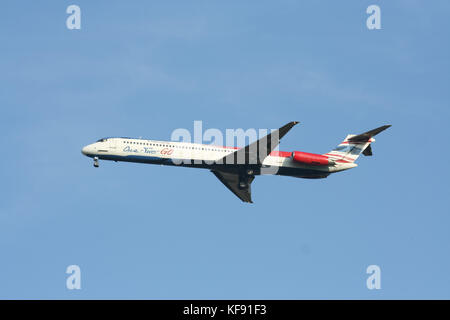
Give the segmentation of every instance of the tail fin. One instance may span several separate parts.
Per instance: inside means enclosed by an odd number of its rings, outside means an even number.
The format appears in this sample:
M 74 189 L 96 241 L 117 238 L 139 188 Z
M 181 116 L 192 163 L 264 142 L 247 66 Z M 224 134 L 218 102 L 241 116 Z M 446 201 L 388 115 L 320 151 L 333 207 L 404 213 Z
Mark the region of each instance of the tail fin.
M 392 125 L 385 125 L 380 127 L 366 132 L 358 135 L 351 134 L 346 136 L 345 140 L 334 149 L 325 155 L 334 160 L 342 160 L 348 162 L 354 162 L 358 158 L 361 153 L 367 156 L 372 156 L 371 142 L 375 142 L 374 136 L 383 131 Z

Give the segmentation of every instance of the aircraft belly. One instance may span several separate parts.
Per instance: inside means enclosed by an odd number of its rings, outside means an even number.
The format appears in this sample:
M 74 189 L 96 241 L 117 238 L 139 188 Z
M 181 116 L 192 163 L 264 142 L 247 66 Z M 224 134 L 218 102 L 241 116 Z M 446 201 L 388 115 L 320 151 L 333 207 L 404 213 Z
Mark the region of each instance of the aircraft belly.
M 113 152 L 115 153 L 101 154 L 98 155 L 99 159 L 106 160 L 143 163 L 179 166 L 185 167 L 206 168 L 220 170 L 233 171 L 232 166 L 224 164 L 214 164 L 214 160 L 218 160 L 218 158 L 208 157 L 201 157 L 200 154 L 178 154 L 179 158 L 164 156 L 153 156 L 141 154 L 131 154 L 123 152 Z M 254 175 L 280 175 L 307 178 L 322 178 L 326 177 L 331 173 L 329 167 L 315 167 L 293 162 L 292 159 L 284 157 L 276 157 L 268 156 L 263 162 L 261 170 L 255 170 Z
M 278 170 L 277 175 L 289 176 L 301 178 L 308 178 L 312 179 L 321 178 L 325 178 L 331 173 L 329 172 L 316 170 L 314 169 L 301 168 L 285 167 L 279 167 Z

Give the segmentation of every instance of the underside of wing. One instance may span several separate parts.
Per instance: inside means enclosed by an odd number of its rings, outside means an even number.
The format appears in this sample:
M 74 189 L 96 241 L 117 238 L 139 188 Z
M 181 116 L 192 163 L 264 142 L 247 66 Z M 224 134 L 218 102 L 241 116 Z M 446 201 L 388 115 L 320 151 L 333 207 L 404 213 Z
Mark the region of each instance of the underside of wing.
M 297 121 L 293 121 L 288 123 L 282 127 L 274 131 L 260 139 L 248 145 L 244 148 L 238 150 L 226 156 L 217 162 L 221 164 L 244 165 L 256 165 L 261 164 L 266 157 L 277 147 L 282 137 L 294 126 L 299 123 Z
M 234 173 L 226 172 L 215 170 L 211 170 L 218 179 L 231 191 L 240 199 L 244 202 L 252 203 L 251 196 L 251 184 L 255 176 L 248 177 L 243 186 L 238 173 Z

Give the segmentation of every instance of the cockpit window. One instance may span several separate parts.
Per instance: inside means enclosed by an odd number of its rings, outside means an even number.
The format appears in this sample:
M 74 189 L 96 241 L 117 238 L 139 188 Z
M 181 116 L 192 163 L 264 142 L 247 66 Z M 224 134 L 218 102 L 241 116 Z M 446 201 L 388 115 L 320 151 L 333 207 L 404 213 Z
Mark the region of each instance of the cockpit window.
M 107 138 L 103 138 L 101 139 L 100 139 L 96 142 L 103 142 L 107 141 Z

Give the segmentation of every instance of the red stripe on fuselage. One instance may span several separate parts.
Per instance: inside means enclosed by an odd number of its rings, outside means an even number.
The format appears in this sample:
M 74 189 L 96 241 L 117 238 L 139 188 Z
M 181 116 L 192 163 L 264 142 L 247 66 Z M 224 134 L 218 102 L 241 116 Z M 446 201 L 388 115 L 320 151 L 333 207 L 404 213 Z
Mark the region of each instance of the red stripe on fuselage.
M 293 152 L 279 151 L 272 151 L 269 155 L 273 157 L 280 157 L 287 158 L 291 157 L 292 153 Z M 234 147 L 220 146 L 223 148 L 231 149 L 235 149 L 236 150 L 241 148 Z M 319 155 L 320 157 L 320 154 L 311 154 L 314 155 Z
M 292 153 L 291 152 L 279 151 L 273 151 L 268 155 L 276 157 L 286 157 L 284 158 L 290 157 Z

